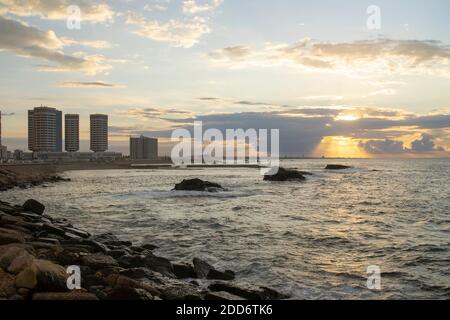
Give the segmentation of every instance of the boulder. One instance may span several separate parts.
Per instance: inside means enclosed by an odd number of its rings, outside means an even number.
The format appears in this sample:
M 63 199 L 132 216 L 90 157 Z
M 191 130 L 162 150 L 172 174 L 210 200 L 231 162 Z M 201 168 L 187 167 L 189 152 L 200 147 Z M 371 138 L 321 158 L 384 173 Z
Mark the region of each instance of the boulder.
M 44 213 L 45 209 L 45 205 L 33 199 L 28 199 L 23 205 L 23 209 L 26 211 L 28 211 L 41 215 Z
M 195 278 L 198 276 L 197 275 L 194 269 L 191 265 L 187 264 L 173 264 L 173 268 L 175 276 L 179 279 Z
M 217 269 L 211 269 L 208 274 L 207 277 L 207 279 L 212 280 L 221 280 L 230 281 L 235 279 L 235 274 L 233 271 L 229 270 L 225 270 L 224 272 L 216 270 Z
M 333 164 L 329 164 L 324 168 L 327 170 L 343 170 L 347 169 L 352 168 L 351 166 L 341 165 Z
M 194 258 L 193 261 L 194 270 L 198 278 L 206 278 L 208 274 L 211 269 L 214 269 L 214 267 L 205 261 L 198 258 Z
M 280 167 L 277 173 L 273 175 L 265 175 L 264 178 L 265 181 L 276 181 L 280 182 L 289 181 L 302 181 L 306 179 L 303 174 L 303 173 L 300 172 L 295 170 L 291 170 L 283 168 Z
M 86 301 L 99 300 L 94 294 L 87 292 L 83 290 L 74 290 L 69 292 L 37 292 L 32 295 L 32 300 L 58 301 Z
M 223 187 L 219 184 L 201 180 L 201 179 L 196 178 L 194 179 L 184 180 L 180 183 L 175 185 L 175 186 L 174 190 L 181 191 L 201 191 L 214 192 L 219 190 L 223 190 Z
M 99 269 L 117 266 L 119 265 L 117 261 L 112 257 L 110 256 L 97 253 L 98 254 L 91 254 L 81 257 L 81 264 L 89 267 L 96 270 Z
M 37 259 L 33 261 L 33 263 L 18 274 L 15 281 L 16 288 L 23 288 L 32 289 L 40 291 L 63 291 L 67 290 L 67 286 L 66 281 L 68 277 L 64 268 L 49 261 Z
M 155 256 L 152 254 L 150 254 L 145 257 L 145 267 L 149 269 L 160 273 L 168 277 L 172 277 L 175 278 L 173 267 L 171 263 L 168 259 L 160 257 Z
M 198 258 L 194 258 L 193 260 L 194 270 L 198 278 L 205 278 L 211 280 L 232 280 L 236 277 L 233 271 L 227 270 L 223 272 L 215 269 L 213 266 L 206 262 Z

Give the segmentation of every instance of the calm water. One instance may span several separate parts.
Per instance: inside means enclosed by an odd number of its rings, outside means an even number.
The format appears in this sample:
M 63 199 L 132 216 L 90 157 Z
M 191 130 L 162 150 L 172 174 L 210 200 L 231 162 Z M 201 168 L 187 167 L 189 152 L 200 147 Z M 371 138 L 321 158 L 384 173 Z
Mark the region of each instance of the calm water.
M 94 233 L 113 232 L 125 239 L 140 241 L 148 240 L 160 246 L 159 254 L 176 261 L 187 261 L 196 256 L 205 258 L 219 267 L 234 269 L 241 280 L 275 287 L 302 299 L 356 299 L 450 298 L 450 160 L 354 160 L 342 161 L 308 160 L 284 161 L 283 165 L 313 172 L 314 176 L 302 183 L 264 183 L 257 169 L 136 170 L 118 171 L 81 171 L 65 173 L 72 182 L 25 190 L 14 190 L 1 194 L 2 199 L 19 204 L 31 196 L 47 204 L 49 214 L 69 218 L 76 225 Z M 220 183 L 229 190 L 215 194 L 175 192 L 171 191 L 175 183 L 191 176 Z M 369 291 L 366 286 L 368 265 L 378 265 L 382 272 L 382 290 L 377 292 Z M 339 163 L 353 165 L 355 169 L 336 172 L 324 172 L 325 163 Z

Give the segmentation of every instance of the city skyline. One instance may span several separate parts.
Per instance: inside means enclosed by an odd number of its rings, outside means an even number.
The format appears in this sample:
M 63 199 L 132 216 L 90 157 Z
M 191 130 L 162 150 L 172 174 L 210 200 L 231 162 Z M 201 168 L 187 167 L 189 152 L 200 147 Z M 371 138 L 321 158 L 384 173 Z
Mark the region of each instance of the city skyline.
M 280 128 L 281 155 L 298 156 L 363 157 L 448 157 L 450 153 L 450 36 L 446 14 L 450 8 L 448 1 L 377 1 L 381 14 L 381 29 L 371 30 L 367 27 L 369 1 L 348 1 L 344 5 L 322 0 L 314 4 L 304 1 L 271 2 L 222 0 L 200 1 L 105 1 L 81 2 L 82 21 L 80 30 L 67 28 L 67 8 L 71 1 L 35 1 L 29 7 L 18 1 L 0 0 L 0 28 L 10 31 L 0 39 L 0 66 L 8 76 L 0 79 L 0 108 L 3 112 L 3 143 L 11 149 L 26 148 L 26 113 L 29 108 L 43 104 L 80 115 L 80 151 L 89 150 L 89 113 L 109 114 L 111 150 L 127 153 L 129 136 L 143 134 L 159 138 L 162 154 L 169 155 L 169 137 L 173 129 L 181 127 L 190 128 L 194 120 L 203 121 L 206 128 Z

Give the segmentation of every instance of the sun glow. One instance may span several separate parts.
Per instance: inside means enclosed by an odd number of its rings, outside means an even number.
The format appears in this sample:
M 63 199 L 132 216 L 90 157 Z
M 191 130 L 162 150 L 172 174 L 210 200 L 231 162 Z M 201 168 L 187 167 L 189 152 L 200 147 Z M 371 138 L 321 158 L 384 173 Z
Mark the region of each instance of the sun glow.
M 335 118 L 336 121 L 354 121 L 360 119 L 358 116 L 354 115 L 340 115 Z
M 313 152 L 314 156 L 320 157 L 323 156 L 327 157 L 350 158 L 364 158 L 371 157 L 364 150 L 359 147 L 359 141 L 351 137 L 341 136 L 328 136 L 323 138 L 320 144 L 316 148 Z

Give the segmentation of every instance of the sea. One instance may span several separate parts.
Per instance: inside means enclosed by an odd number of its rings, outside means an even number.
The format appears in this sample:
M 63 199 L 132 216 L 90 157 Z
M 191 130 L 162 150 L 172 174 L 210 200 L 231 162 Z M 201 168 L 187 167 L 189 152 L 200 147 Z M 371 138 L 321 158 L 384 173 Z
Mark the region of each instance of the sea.
M 235 270 L 237 281 L 274 288 L 291 295 L 292 299 L 450 299 L 450 159 L 420 159 L 302 160 L 282 160 L 282 166 L 312 172 L 304 182 L 264 182 L 259 169 L 245 168 L 144 169 L 87 171 L 73 171 L 64 173 L 71 181 L 25 189 L 14 189 L 1 194 L 1 199 L 19 205 L 29 198 L 37 199 L 46 205 L 48 214 L 68 219 L 73 225 L 95 234 L 111 232 L 123 239 L 141 243 L 152 243 L 159 247 L 155 253 L 178 262 L 189 262 L 195 257 L 203 258 L 218 268 Z M 221 184 L 226 190 L 215 193 L 172 191 L 175 184 L 190 178 L 197 178 Z M 354 168 L 340 171 L 323 170 L 329 163 L 349 165 Z

